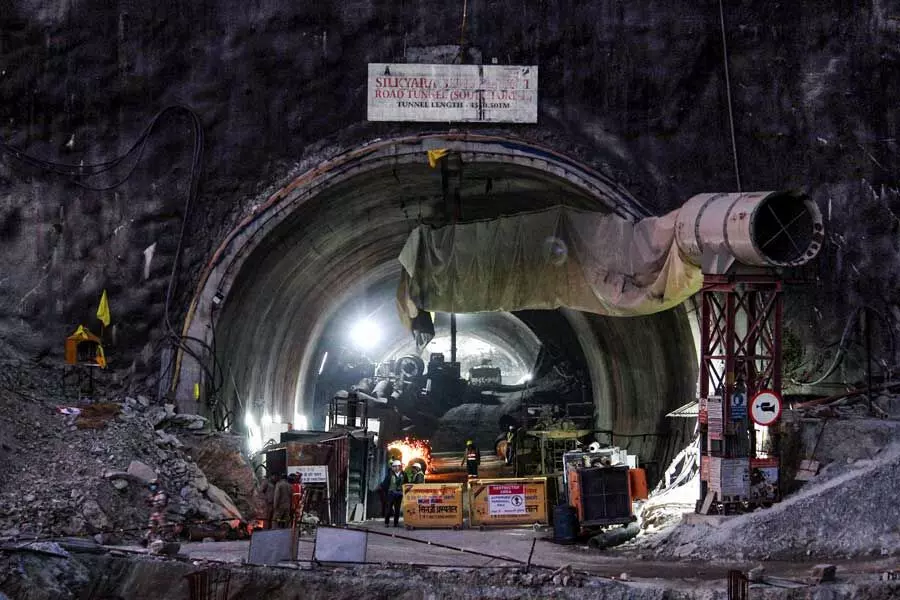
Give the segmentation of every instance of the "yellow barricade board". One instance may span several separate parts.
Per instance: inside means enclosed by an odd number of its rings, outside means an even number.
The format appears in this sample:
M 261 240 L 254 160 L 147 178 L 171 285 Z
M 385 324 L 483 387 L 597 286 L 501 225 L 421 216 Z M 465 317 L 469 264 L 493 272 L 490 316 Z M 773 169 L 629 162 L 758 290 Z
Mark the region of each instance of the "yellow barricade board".
M 474 479 L 469 481 L 470 525 L 475 526 L 548 524 L 546 478 Z
M 402 507 L 404 523 L 407 527 L 426 528 L 460 528 L 463 523 L 463 484 L 407 484 L 403 486 L 404 492 Z

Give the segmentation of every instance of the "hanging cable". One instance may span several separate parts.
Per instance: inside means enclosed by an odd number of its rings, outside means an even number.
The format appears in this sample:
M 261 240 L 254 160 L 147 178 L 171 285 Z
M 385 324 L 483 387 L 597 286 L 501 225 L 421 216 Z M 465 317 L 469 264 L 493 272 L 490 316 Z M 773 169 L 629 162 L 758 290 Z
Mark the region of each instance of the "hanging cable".
M 0 139 L 0 152 L 27 166 L 55 174 L 82 188 L 99 192 L 111 190 L 122 185 L 131 177 L 142 158 L 151 135 L 165 116 L 171 113 L 184 113 L 190 119 L 193 137 L 193 145 L 189 185 L 180 229 L 165 298 L 164 323 L 167 341 L 196 360 L 210 381 L 209 405 L 215 408 L 219 391 L 224 383 L 224 375 L 213 348 L 203 340 L 182 335 L 173 328 L 171 321 L 171 307 L 177 286 L 178 273 L 183 253 L 187 228 L 193 207 L 199 194 L 199 184 L 204 145 L 204 134 L 200 118 L 191 108 L 181 105 L 172 105 L 162 109 L 154 116 L 135 141 L 123 154 L 111 160 L 87 165 L 75 165 L 50 161 L 33 156 Z M 88 181 L 103 174 L 107 174 L 126 163 L 133 156 L 133 162 L 123 177 L 108 185 L 96 185 Z M 207 366 L 207 360 L 185 342 L 191 342 L 210 355 L 213 366 Z M 170 371 L 171 365 L 163 367 L 163 376 Z
M 723 58 L 729 120 L 735 174 L 737 186 L 737 191 L 741 193 L 742 189 L 737 149 L 734 120 L 731 88 L 729 68 L 729 57 L 725 29 L 723 0 L 719 0 L 719 7 L 720 21 L 723 49 Z
M 462 19 L 460 31 L 460 38 L 458 59 L 461 65 L 464 61 L 464 55 L 466 43 L 467 12 L 467 0 L 463 0 L 463 6 Z
M 868 306 L 858 307 L 850 314 L 844 328 L 836 354 L 831 364 L 824 374 L 814 381 L 802 381 L 791 377 L 791 382 L 796 385 L 817 385 L 823 382 L 834 373 L 843 361 L 852 341 L 851 334 L 854 325 L 858 323 L 860 313 L 864 310 L 868 310 L 878 316 L 885 326 L 888 332 L 889 353 L 892 357 L 895 352 L 895 342 L 891 323 L 884 313 Z

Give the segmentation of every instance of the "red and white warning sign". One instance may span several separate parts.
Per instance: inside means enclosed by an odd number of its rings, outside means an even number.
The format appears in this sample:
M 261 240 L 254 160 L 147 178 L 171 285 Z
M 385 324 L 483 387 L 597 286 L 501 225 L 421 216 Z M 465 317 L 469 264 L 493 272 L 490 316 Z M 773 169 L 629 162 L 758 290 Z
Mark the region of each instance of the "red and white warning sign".
M 513 485 L 497 484 L 492 484 L 488 486 L 488 509 L 489 515 L 521 515 L 526 514 L 525 497 L 525 488 L 524 484 Z
M 780 417 L 782 410 L 782 401 L 780 396 L 775 392 L 766 390 L 758 393 L 753 399 L 750 406 L 750 418 L 757 424 L 761 426 L 769 426 L 776 422 Z

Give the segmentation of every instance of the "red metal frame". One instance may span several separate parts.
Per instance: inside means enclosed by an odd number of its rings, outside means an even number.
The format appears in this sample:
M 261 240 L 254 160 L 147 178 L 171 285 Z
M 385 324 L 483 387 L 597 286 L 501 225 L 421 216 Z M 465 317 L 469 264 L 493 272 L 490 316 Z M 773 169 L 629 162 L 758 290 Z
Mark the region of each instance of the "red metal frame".
M 702 438 L 701 474 L 706 467 L 706 477 L 701 476 L 701 501 L 708 491 L 710 457 L 729 459 L 746 459 L 749 463 L 761 455 L 757 447 L 756 432 L 749 418 L 732 420 L 732 399 L 739 381 L 743 380 L 747 401 L 763 390 L 773 391 L 780 395 L 782 386 L 781 367 L 783 302 L 782 281 L 777 277 L 766 275 L 706 275 L 700 295 L 701 311 L 700 335 L 701 343 L 699 394 L 701 399 L 699 420 Z M 721 399 L 722 409 L 713 420 L 709 407 L 710 398 Z M 725 502 L 736 502 L 740 498 L 720 499 Z M 718 414 L 723 417 L 719 431 Z
M 707 398 L 721 390 L 722 400 L 728 410 L 737 379 L 743 376 L 749 398 L 765 388 L 781 394 L 781 358 L 783 298 L 781 280 L 772 277 L 752 276 L 721 276 L 705 275 L 705 284 L 701 292 L 701 332 L 700 397 Z

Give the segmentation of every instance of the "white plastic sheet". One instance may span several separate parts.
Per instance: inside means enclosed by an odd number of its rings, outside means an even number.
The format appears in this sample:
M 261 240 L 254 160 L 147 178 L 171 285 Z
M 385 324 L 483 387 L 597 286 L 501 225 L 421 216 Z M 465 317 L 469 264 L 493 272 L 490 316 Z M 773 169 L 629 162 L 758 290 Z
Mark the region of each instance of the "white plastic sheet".
M 464 313 L 565 307 L 610 316 L 647 315 L 674 307 L 698 291 L 703 283 L 701 269 L 683 258 L 674 240 L 675 212 L 632 222 L 617 216 L 558 206 L 541 211 L 514 215 L 491 220 L 432 228 L 422 225 L 411 233 L 399 257 L 403 270 L 397 300 L 401 315 L 408 323 L 420 310 Z

